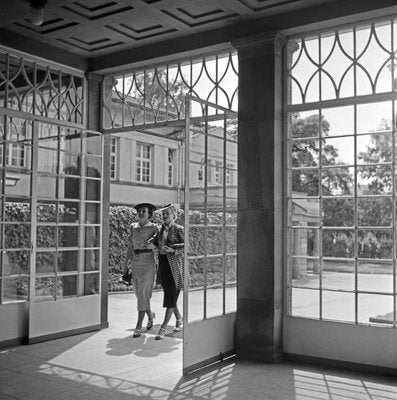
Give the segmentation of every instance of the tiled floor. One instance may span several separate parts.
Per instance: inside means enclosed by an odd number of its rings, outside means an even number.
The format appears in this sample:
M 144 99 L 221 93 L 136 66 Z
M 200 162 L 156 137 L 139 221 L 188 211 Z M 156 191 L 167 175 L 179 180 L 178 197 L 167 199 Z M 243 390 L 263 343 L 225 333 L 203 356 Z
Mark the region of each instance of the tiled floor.
M 181 375 L 182 341 L 180 337 L 169 337 L 159 342 L 154 340 L 154 333 L 144 335 L 138 339 L 131 338 L 135 308 L 133 295 L 122 294 L 109 297 L 110 328 L 101 331 L 33 345 L 0 350 L 0 400 L 26 399 L 33 400 L 83 400 L 100 399 L 131 400 L 137 399 L 180 400 L 185 399 L 242 400 L 257 399 L 306 400 L 397 400 L 397 378 L 372 375 L 290 363 L 267 365 L 238 361 L 231 359 L 221 364 L 217 364 L 186 377 Z M 161 293 L 154 293 L 154 308 L 158 316 L 162 316 Z

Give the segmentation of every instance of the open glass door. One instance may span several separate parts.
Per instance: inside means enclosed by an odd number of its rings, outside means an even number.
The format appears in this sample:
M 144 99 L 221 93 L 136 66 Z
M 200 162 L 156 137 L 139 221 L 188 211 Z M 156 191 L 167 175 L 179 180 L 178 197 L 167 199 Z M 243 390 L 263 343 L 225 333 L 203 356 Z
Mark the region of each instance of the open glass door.
M 184 374 L 233 354 L 235 345 L 236 303 L 237 225 L 237 113 L 190 96 L 186 100 L 185 182 L 185 254 L 184 329 L 183 370 Z
M 34 122 L 32 176 L 32 198 L 31 215 L 32 221 L 31 240 L 29 310 L 29 341 L 32 342 L 98 328 L 100 324 L 100 261 L 102 166 L 102 137 L 100 133 L 42 122 Z

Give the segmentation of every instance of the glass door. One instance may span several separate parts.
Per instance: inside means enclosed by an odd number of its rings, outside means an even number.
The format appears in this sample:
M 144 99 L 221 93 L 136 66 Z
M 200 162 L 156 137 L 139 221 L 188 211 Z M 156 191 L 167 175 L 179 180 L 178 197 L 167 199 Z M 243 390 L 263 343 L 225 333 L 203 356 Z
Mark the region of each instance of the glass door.
M 32 201 L 31 264 L 29 307 L 29 342 L 41 340 L 58 334 L 75 333 L 99 327 L 100 321 L 100 264 L 102 151 L 102 137 L 99 133 L 83 131 L 79 129 L 41 122 L 34 122 L 34 139 Z
M 185 177 L 185 227 L 184 322 L 183 372 L 186 374 L 200 367 L 223 358 L 234 353 L 235 343 L 236 303 L 237 221 L 237 114 L 229 110 L 192 97 L 187 97 L 186 102 Z

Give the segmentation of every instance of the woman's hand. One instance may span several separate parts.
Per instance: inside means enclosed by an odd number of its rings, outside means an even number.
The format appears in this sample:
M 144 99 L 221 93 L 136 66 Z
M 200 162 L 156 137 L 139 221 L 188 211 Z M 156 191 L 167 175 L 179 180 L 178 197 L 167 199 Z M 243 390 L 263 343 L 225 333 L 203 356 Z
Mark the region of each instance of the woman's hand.
M 155 250 L 156 248 L 156 247 L 153 243 L 149 243 L 147 246 L 147 248 L 151 250 Z
M 164 251 L 165 249 L 166 253 L 175 253 L 175 249 L 172 248 L 168 246 L 164 246 Z

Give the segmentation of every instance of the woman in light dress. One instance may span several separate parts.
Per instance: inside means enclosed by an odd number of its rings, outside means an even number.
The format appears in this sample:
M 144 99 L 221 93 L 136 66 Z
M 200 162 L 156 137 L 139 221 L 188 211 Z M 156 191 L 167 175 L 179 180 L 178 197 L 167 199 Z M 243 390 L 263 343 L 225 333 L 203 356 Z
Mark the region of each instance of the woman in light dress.
M 131 224 L 129 243 L 126 257 L 124 265 L 124 273 L 128 273 L 128 262 L 132 257 L 132 278 L 134 290 L 137 300 L 138 318 L 133 337 L 135 338 L 140 337 L 143 329 L 142 326 L 145 314 L 148 316 L 147 330 L 153 329 L 153 320 L 155 315 L 151 310 L 150 300 L 151 300 L 155 274 L 155 260 L 153 250 L 154 246 L 150 243 L 158 233 L 160 228 L 150 220 L 156 208 L 153 204 L 147 203 L 141 203 L 134 207 L 137 211 L 139 219 L 138 222 Z

